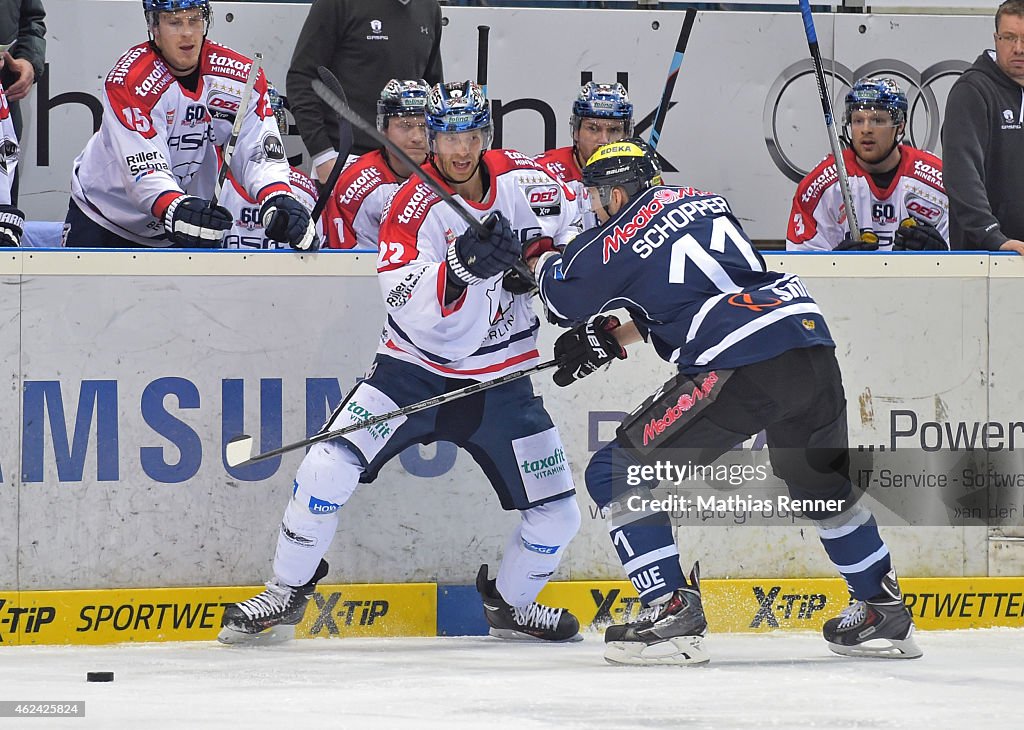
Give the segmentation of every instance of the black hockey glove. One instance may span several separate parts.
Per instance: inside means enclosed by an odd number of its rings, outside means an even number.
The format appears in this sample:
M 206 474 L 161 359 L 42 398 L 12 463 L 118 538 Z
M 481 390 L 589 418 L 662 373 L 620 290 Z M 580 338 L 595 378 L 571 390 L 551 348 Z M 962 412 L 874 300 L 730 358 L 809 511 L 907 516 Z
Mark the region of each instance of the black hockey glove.
M 17 208 L 13 206 L 0 204 L 0 247 L 16 247 L 20 246 L 24 223 L 24 214 Z
M 918 221 L 911 216 L 902 221 L 894 236 L 893 251 L 948 251 L 950 247 L 937 229 L 929 224 Z
M 225 232 L 231 228 L 233 221 L 231 213 L 221 205 L 211 207 L 209 201 L 193 196 L 183 196 L 174 200 L 165 211 L 163 222 L 169 239 L 182 247 L 215 248 L 220 247 Z
M 838 251 L 877 251 L 879 247 L 878 244 L 879 240 L 877 235 L 868 229 L 861 232 L 861 241 L 854 240 L 848 232 L 842 243 L 833 250 Z
M 553 380 L 559 386 L 563 387 L 594 372 L 600 367 L 616 359 L 626 359 L 627 353 L 614 336 L 613 331 L 620 326 L 619 318 L 612 316 L 596 315 L 587 322 L 577 326 L 557 338 L 554 348 L 554 357 L 558 364 Z
M 524 244 L 522 257 L 515 267 L 504 275 L 502 285 L 504 289 L 514 294 L 529 294 L 537 289 L 537 283 L 535 275 L 529 269 L 528 261 L 550 251 L 556 251 L 553 239 L 549 236 L 538 236 L 531 239 Z
M 446 257 L 449 277 L 455 285 L 465 287 L 475 284 L 512 269 L 521 256 L 523 247 L 521 242 L 499 211 L 488 216 L 482 223 L 490 234 L 481 239 L 473 228 L 467 229 L 449 246 Z
M 316 251 L 319 247 L 319 240 L 316 234 L 315 226 L 306 207 L 291 194 L 279 193 L 268 198 L 262 203 L 259 213 L 259 217 L 264 226 L 266 236 L 272 240 L 289 244 L 293 249 L 301 251 Z

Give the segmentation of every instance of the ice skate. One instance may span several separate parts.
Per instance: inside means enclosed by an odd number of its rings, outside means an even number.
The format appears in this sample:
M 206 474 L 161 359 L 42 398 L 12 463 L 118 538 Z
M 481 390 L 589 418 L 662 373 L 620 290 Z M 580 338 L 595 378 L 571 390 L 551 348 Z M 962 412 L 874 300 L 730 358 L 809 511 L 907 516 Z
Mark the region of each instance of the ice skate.
M 605 631 L 605 658 L 608 663 L 626 665 L 690 665 L 707 663 L 711 658 L 702 645 L 707 626 L 701 600 L 699 585 L 699 564 L 695 564 L 690 575 L 690 585 L 676 590 L 666 602 L 645 608 L 635 622 L 611 625 Z
M 303 586 L 295 587 L 285 585 L 274 579 L 266 583 L 266 590 L 250 599 L 227 606 L 224 611 L 218 641 L 225 644 L 262 644 L 279 643 L 294 638 L 295 626 L 301 622 L 310 599 L 315 590 L 317 582 L 325 577 L 328 571 L 328 563 L 322 559 L 311 580 Z
M 575 616 L 565 609 L 550 607 L 534 602 L 525 607 L 514 607 L 505 602 L 496 589 L 495 580 L 488 579 L 488 565 L 481 565 L 475 584 L 483 602 L 485 616 L 490 627 L 489 634 L 498 638 L 514 640 L 538 640 L 554 642 L 567 642 L 583 640 L 579 630 L 579 623 Z
M 890 571 L 882 580 L 882 593 L 872 599 L 853 602 L 836 617 L 829 620 L 824 624 L 823 635 L 831 650 L 837 654 L 849 656 L 906 659 L 921 657 L 923 653 L 914 640 L 914 625 L 912 615 L 903 602 L 902 594 L 894 571 Z

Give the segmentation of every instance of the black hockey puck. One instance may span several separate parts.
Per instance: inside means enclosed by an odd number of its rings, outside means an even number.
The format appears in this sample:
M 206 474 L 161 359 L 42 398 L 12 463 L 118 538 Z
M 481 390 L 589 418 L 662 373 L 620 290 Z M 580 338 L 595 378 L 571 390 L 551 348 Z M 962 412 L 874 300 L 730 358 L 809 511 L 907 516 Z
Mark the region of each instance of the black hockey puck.
M 114 678 L 113 672 L 105 671 L 98 671 L 96 672 L 87 672 L 87 682 L 113 682 Z

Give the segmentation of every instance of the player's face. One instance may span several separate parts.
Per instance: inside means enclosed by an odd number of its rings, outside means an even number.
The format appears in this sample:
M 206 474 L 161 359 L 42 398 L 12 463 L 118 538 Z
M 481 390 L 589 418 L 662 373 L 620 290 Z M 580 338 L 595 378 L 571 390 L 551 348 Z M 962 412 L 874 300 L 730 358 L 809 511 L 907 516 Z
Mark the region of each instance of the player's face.
M 854 151 L 858 158 L 870 164 L 876 164 L 881 162 L 893 152 L 893 147 L 900 128 L 894 123 L 890 112 L 879 109 L 853 110 L 850 117 L 851 139 Z
M 200 53 L 206 28 L 206 23 L 202 11 L 193 9 L 174 12 L 160 12 L 156 26 L 152 28 L 153 40 L 170 68 L 174 75 L 188 75 L 198 66 Z
M 1024 17 L 1004 14 L 1000 19 L 998 29 L 995 36 L 996 63 L 1006 75 L 1019 84 L 1024 85 Z
M 421 165 L 425 161 L 427 153 L 427 140 L 425 119 L 421 116 L 410 116 L 406 117 L 393 117 L 389 119 L 384 135 L 411 158 L 417 165 Z
M 574 139 L 584 165 L 600 146 L 623 140 L 626 135 L 626 123 L 622 120 L 583 118 Z
M 591 207 L 599 222 L 603 224 L 621 210 L 626 201 L 626 195 L 621 188 L 613 187 L 608 190 L 603 191 L 597 187 L 591 187 L 587 189 Z
M 435 163 L 439 170 L 449 179 L 457 183 L 466 183 L 476 174 L 484 147 L 484 130 L 470 130 L 462 132 L 437 132 L 434 142 Z

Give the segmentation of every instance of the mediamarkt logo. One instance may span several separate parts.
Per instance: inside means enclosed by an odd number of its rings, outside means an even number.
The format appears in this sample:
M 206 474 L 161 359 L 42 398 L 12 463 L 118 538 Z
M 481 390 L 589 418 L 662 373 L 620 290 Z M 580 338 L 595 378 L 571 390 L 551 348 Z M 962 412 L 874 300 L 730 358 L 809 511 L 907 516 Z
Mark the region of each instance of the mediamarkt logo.
M 644 426 L 643 435 L 643 446 L 654 440 L 672 424 L 681 418 L 683 414 L 691 410 L 696 403 L 708 396 L 718 380 L 717 374 L 713 371 L 709 372 L 700 386 L 695 386 L 691 394 L 683 393 L 674 405 L 669 406 L 660 418 L 652 418 L 650 422 Z

